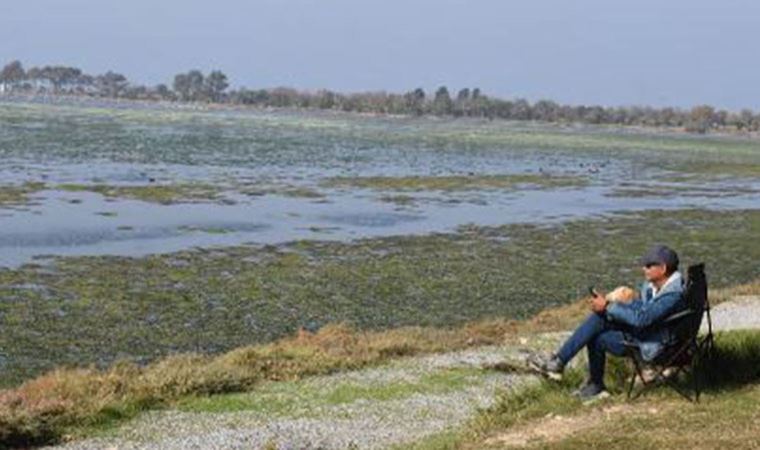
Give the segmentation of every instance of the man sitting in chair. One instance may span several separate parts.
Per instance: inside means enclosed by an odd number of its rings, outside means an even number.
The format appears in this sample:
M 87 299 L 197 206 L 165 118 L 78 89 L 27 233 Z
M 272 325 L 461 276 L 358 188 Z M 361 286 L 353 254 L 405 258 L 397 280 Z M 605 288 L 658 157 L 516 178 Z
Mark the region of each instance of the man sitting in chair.
M 557 352 L 549 356 L 533 355 L 527 359 L 530 367 L 555 380 L 561 379 L 564 367 L 584 346 L 588 350 L 589 378 L 575 394 L 583 400 L 588 401 L 610 396 L 605 388 L 603 378 L 607 352 L 623 357 L 625 350 L 623 329 L 635 338 L 644 360 L 653 360 L 669 340 L 669 332 L 666 328 L 649 331 L 644 328 L 683 308 L 682 294 L 684 289 L 682 276 L 678 271 L 679 260 L 675 251 L 665 245 L 657 245 L 649 250 L 640 260 L 646 281 L 642 285 L 638 298 L 628 303 L 618 302 L 611 302 L 599 293 L 595 293 L 590 302 L 592 312 Z

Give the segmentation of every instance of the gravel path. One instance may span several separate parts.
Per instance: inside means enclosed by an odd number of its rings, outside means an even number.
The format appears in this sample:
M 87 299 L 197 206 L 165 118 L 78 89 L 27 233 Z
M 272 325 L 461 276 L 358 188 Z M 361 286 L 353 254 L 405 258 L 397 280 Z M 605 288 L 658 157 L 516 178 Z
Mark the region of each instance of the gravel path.
M 178 411 L 151 411 L 122 426 L 110 437 L 88 439 L 53 448 L 73 450 L 98 449 L 255 449 L 275 444 L 277 449 L 342 449 L 349 448 L 372 449 L 419 440 L 426 436 L 458 428 L 480 409 L 493 404 L 499 391 L 514 389 L 537 380 L 534 376 L 491 370 L 487 367 L 508 360 L 521 360 L 525 355 L 516 348 L 490 346 L 461 351 L 399 360 L 382 367 L 311 378 L 291 384 L 288 389 L 278 393 L 279 400 L 298 404 L 300 399 L 304 406 L 275 412 L 270 408 L 217 413 Z M 406 392 L 388 399 L 364 398 L 360 395 L 347 401 L 319 401 L 334 397 L 335 392 L 348 385 L 354 390 L 388 388 L 431 384 L 431 377 L 452 375 L 462 375 L 458 382 L 449 387 L 444 383 L 432 392 Z M 235 398 L 258 395 L 256 391 L 239 395 Z M 273 395 L 270 389 L 265 396 Z
M 481 408 L 492 405 L 499 391 L 515 389 L 538 380 L 530 375 L 487 370 L 488 366 L 505 361 L 522 361 L 525 354 L 515 347 L 490 346 L 462 351 L 397 360 L 381 367 L 311 378 L 286 385 L 273 383 L 247 394 L 236 394 L 234 398 L 249 406 L 226 412 L 195 412 L 191 409 L 149 412 L 115 430 L 112 436 L 93 438 L 49 448 L 72 450 L 109 449 L 253 449 L 271 446 L 281 449 L 377 449 L 419 440 L 426 436 L 459 428 Z M 717 331 L 749 328 L 760 329 L 760 296 L 746 296 L 715 306 L 712 311 L 713 328 Z M 564 338 L 566 333 L 544 335 L 530 346 L 552 346 Z M 427 389 L 435 376 L 442 377 L 436 389 Z M 343 399 L 336 398 L 347 390 L 354 393 Z M 277 408 L 271 404 L 289 405 Z
M 741 296 L 715 306 L 711 311 L 711 317 L 714 331 L 723 331 L 741 329 L 760 329 L 760 296 Z M 702 330 L 706 332 L 706 322 L 703 322 Z

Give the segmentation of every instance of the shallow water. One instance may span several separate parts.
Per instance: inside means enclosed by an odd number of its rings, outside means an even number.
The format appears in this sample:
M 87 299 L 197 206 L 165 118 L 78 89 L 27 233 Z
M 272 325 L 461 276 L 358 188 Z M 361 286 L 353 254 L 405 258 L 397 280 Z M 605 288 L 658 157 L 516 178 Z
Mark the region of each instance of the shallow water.
M 689 161 L 689 153 L 670 149 L 692 142 L 679 137 L 635 136 L 607 131 L 558 131 L 558 127 L 412 118 L 374 118 L 338 115 L 250 111 L 201 112 L 130 108 L 87 108 L 0 104 L 0 184 L 11 187 L 30 182 L 44 182 L 47 189 L 31 194 L 27 205 L 0 205 L 0 266 L 14 267 L 44 255 L 143 255 L 191 248 L 250 243 L 277 243 L 301 239 L 343 240 L 370 237 L 452 231 L 464 224 L 491 225 L 525 222 L 550 222 L 622 211 L 695 207 L 717 209 L 758 208 L 759 178 L 709 179 L 705 177 L 678 184 L 676 194 L 620 195 L 620 188 L 672 189 L 673 185 L 658 180 L 681 172 L 664 169 L 670 161 Z M 402 189 L 387 191 L 352 188 L 327 188 L 320 184 L 330 177 L 488 175 L 543 174 L 578 177 L 584 184 L 574 187 L 519 186 L 513 189 L 408 192 Z M 218 187 L 226 202 L 210 200 L 166 205 L 56 189 L 61 184 L 141 186 L 199 183 Z M 692 141 L 705 151 L 691 158 L 700 159 L 719 151 L 756 165 L 753 143 Z M 278 195 L 277 190 L 305 188 L 323 195 L 317 198 Z M 273 192 L 245 195 L 245 190 L 275 186 Z M 383 201 L 384 196 L 407 195 L 408 202 Z
M 452 231 L 464 224 L 491 225 L 526 222 L 545 223 L 623 211 L 694 207 L 717 208 L 749 208 L 757 205 L 755 196 L 748 195 L 725 198 L 610 198 L 606 188 L 593 187 L 580 189 L 522 191 L 517 193 L 479 193 L 476 198 L 444 199 L 419 203 L 415 206 L 401 206 L 379 201 L 372 194 L 360 192 L 331 194 L 328 201 L 267 195 L 253 200 L 239 196 L 236 205 L 208 203 L 163 205 L 134 200 L 106 200 L 98 194 L 82 192 L 41 191 L 38 204 L 26 210 L 4 210 L 1 217 L 3 231 L 0 235 L 0 266 L 14 267 L 45 255 L 115 255 L 136 256 L 177 251 L 188 248 L 260 243 L 273 244 L 302 239 L 339 240 L 394 235 L 405 235 Z

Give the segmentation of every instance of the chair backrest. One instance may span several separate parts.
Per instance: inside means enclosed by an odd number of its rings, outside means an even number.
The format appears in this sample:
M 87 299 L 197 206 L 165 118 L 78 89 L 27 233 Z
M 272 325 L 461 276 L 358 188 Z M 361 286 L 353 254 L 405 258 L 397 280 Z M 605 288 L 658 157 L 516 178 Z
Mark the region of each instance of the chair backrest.
M 689 266 L 687 273 L 686 284 L 683 296 L 686 308 L 693 312 L 676 326 L 673 332 L 679 341 L 687 340 L 697 336 L 706 310 L 709 308 L 706 276 L 704 272 L 704 263 Z

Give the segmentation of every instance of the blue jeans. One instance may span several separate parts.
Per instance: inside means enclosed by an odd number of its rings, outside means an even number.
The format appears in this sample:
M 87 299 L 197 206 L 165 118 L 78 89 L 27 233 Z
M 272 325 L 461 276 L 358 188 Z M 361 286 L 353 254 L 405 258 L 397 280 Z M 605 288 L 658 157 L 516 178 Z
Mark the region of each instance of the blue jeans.
M 590 381 L 602 387 L 606 360 L 606 351 L 620 357 L 625 354 L 626 348 L 623 343 L 624 337 L 623 332 L 615 328 L 610 322 L 606 320 L 604 314 L 591 313 L 587 318 L 574 332 L 557 353 L 557 357 L 566 365 L 585 345 L 588 354 Z

